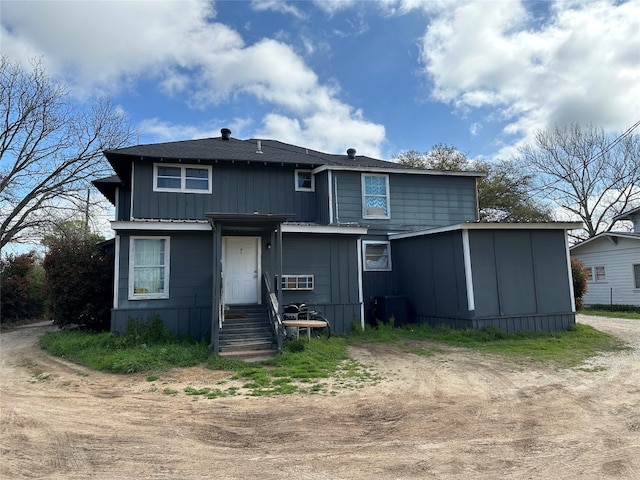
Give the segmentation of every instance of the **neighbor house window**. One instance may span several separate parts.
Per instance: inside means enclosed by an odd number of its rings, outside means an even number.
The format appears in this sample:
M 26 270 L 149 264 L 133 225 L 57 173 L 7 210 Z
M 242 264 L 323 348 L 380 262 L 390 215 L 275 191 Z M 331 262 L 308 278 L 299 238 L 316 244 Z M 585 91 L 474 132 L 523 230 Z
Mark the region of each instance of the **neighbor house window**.
M 169 294 L 168 288 L 169 284 L 169 237 L 132 237 L 130 241 L 129 284 L 129 300 L 168 298 Z
M 315 191 L 315 179 L 312 174 L 311 170 L 295 170 L 295 191 Z
M 166 191 L 190 193 L 211 193 L 212 170 L 211 166 L 181 165 L 171 164 L 154 164 L 154 191 Z
M 282 275 L 282 290 L 314 290 L 314 275 Z
M 586 280 L 589 282 L 593 281 L 593 268 L 591 267 L 585 267 L 586 275 Z
M 382 242 L 366 241 L 363 242 L 364 264 L 364 270 L 371 271 L 390 271 L 391 269 L 390 242 Z
M 363 218 L 389 218 L 389 179 L 388 175 L 362 174 L 362 191 L 363 213 Z
M 606 273 L 605 266 L 597 266 L 593 267 L 586 267 L 585 269 L 587 273 L 586 280 L 589 282 L 602 282 L 606 281 Z
M 636 289 L 640 289 L 640 264 L 634 264 L 633 266 L 634 284 L 634 288 Z

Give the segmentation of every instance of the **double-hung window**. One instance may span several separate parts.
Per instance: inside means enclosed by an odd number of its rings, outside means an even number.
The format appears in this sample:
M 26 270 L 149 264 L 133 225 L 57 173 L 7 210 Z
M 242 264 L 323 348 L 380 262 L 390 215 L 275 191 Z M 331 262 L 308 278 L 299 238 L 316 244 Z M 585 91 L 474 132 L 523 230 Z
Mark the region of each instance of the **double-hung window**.
M 165 191 L 189 193 L 211 193 L 212 174 L 212 170 L 211 166 L 169 164 L 154 164 L 154 191 Z
M 388 175 L 378 174 L 362 174 L 361 180 L 362 186 L 363 218 L 390 218 L 389 209 L 389 179 Z
M 169 237 L 131 237 L 130 244 L 129 275 L 129 300 L 144 299 L 154 299 L 169 298 Z
M 363 244 L 364 266 L 364 270 L 369 271 L 391 271 L 391 264 L 390 243 L 385 241 L 364 241 Z
M 586 271 L 587 273 L 586 278 L 587 282 L 606 282 L 606 271 L 605 266 L 596 266 L 594 267 L 586 267 Z

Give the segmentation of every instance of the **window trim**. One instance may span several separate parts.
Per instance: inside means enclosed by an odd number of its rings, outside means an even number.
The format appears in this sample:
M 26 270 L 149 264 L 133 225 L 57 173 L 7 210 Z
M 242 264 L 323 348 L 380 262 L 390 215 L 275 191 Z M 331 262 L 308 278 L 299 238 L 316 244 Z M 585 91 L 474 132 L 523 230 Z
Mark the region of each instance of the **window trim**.
M 186 164 L 163 163 L 153 163 L 153 192 L 191 193 L 210 194 L 212 193 L 212 165 Z M 179 188 L 158 187 L 157 181 L 158 179 L 158 167 L 167 167 L 180 168 L 180 175 L 181 187 Z M 200 189 L 186 188 L 186 169 L 198 169 L 207 171 L 207 175 L 208 189 Z
M 311 169 L 295 169 L 295 191 L 306 192 L 315 192 L 315 176 L 313 174 Z M 299 187 L 299 173 L 309 173 L 311 181 L 311 187 Z
M 313 291 L 315 287 L 315 280 L 314 275 L 310 274 L 305 274 L 301 275 L 282 275 L 281 280 L 281 287 L 283 291 Z M 295 280 L 296 286 L 292 288 L 284 286 L 288 280 Z M 311 283 L 311 287 L 300 287 L 299 280 L 304 279 L 307 281 L 307 284 Z
M 371 240 L 361 242 L 363 245 L 362 253 L 363 257 L 363 271 L 392 271 L 391 245 L 391 241 Z M 367 265 L 367 247 L 370 245 L 385 245 L 387 249 L 388 264 L 388 268 L 369 268 Z
M 361 178 L 362 202 L 362 218 L 367 219 L 387 219 L 391 218 L 390 193 L 390 189 L 389 174 L 384 174 L 361 173 Z M 368 215 L 367 213 L 366 200 L 367 196 L 373 196 L 366 193 L 365 177 L 381 177 L 385 179 L 386 199 L 386 209 L 387 213 L 382 215 Z
M 131 236 L 129 243 L 129 261 L 128 284 L 128 300 L 169 299 L 170 262 L 170 236 Z M 135 248 L 135 240 L 165 240 L 164 263 L 164 284 L 162 293 L 153 293 L 137 294 L 134 292 Z

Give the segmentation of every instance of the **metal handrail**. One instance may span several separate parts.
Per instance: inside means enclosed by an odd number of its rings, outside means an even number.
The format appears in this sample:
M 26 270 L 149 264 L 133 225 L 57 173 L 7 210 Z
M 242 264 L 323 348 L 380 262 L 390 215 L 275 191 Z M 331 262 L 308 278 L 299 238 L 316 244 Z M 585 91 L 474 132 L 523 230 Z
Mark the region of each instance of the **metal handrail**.
M 268 301 L 268 310 L 270 321 L 274 329 L 275 334 L 278 339 L 278 344 L 280 345 L 281 340 L 284 335 L 284 328 L 279 310 L 279 305 L 276 293 L 271 288 L 270 276 L 268 272 L 263 272 L 263 279 Z

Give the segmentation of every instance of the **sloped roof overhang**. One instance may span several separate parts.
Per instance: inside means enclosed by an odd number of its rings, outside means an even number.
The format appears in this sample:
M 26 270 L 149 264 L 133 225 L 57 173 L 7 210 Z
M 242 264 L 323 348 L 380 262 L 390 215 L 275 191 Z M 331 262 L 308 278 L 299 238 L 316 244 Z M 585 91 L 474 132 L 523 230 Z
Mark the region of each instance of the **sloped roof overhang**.
M 455 231 L 474 230 L 570 230 L 574 230 L 583 228 L 582 222 L 556 222 L 534 223 L 519 223 L 477 222 L 465 222 L 457 224 L 446 226 L 394 234 L 389 234 L 389 239 L 392 240 L 422 236 Z

